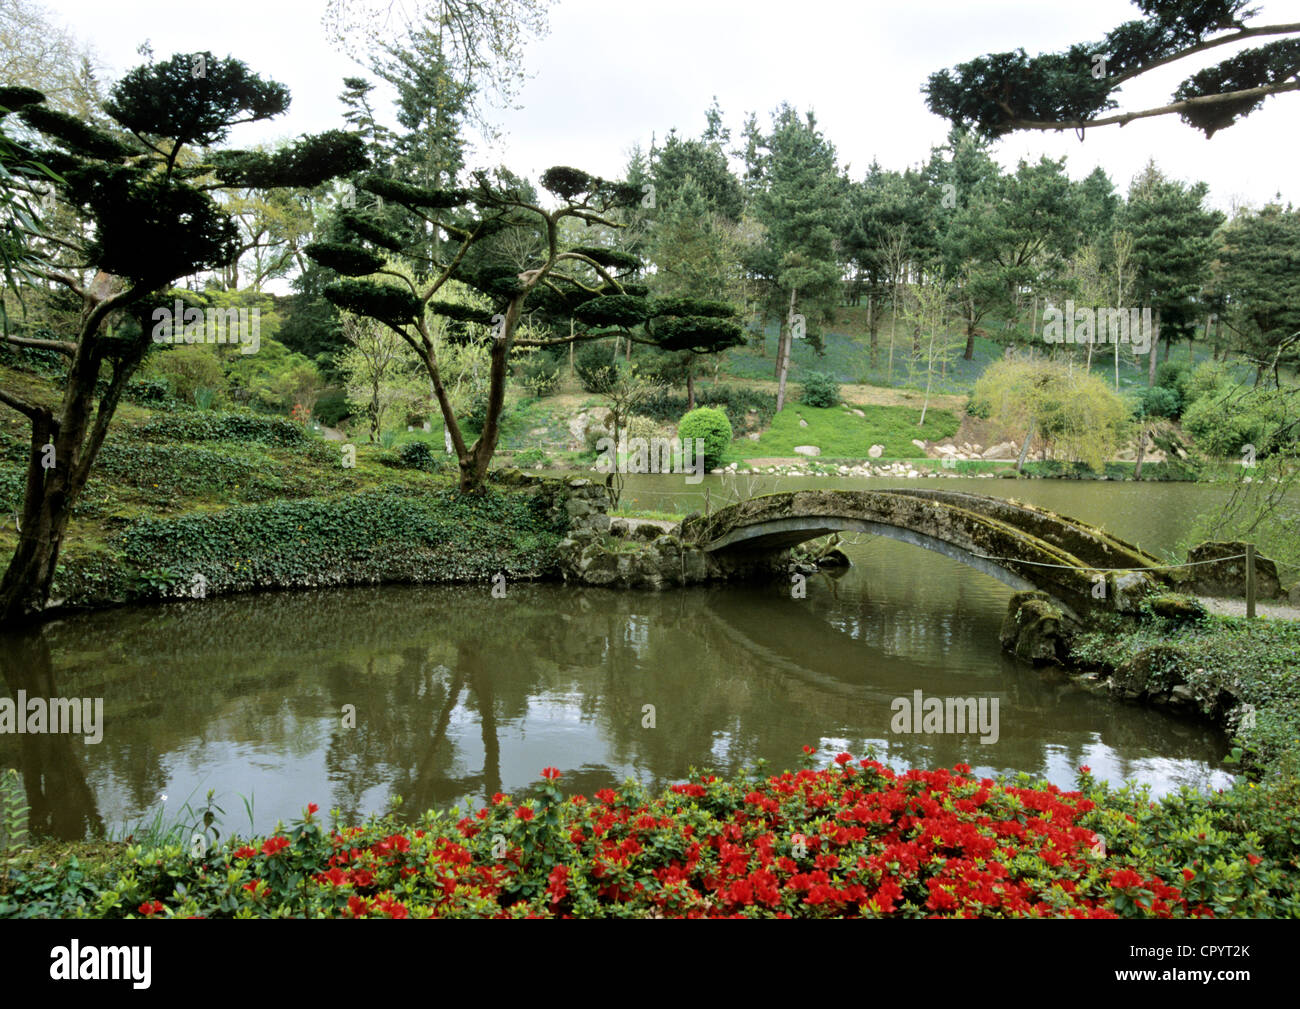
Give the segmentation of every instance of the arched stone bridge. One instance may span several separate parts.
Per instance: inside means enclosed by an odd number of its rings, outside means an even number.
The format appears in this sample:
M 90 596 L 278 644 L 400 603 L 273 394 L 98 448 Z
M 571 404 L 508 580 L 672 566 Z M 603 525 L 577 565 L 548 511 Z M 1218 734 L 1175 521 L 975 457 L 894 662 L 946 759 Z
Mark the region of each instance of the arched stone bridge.
M 1160 559 L 1100 529 L 1071 518 L 1011 500 L 976 494 L 935 490 L 892 489 L 876 491 L 809 490 L 759 496 L 721 509 L 706 517 L 696 514 L 685 519 L 680 530 L 683 541 L 703 549 L 717 564 L 736 569 L 771 563 L 794 545 L 838 531 L 864 532 L 907 542 L 957 559 L 1019 590 L 1038 590 L 1050 596 L 1071 616 L 1078 620 L 1097 610 L 1131 612 L 1146 590 L 1171 582 Z

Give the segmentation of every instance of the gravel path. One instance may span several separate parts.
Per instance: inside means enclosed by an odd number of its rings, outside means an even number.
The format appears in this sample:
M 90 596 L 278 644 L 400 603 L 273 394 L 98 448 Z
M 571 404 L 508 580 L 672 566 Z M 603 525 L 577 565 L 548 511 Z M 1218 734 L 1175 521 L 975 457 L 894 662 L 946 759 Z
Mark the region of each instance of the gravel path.
M 1211 613 L 1227 616 L 1245 616 L 1246 604 L 1244 600 L 1209 597 L 1197 597 Z M 1256 615 L 1277 619 L 1300 620 L 1300 608 L 1284 603 L 1256 601 Z

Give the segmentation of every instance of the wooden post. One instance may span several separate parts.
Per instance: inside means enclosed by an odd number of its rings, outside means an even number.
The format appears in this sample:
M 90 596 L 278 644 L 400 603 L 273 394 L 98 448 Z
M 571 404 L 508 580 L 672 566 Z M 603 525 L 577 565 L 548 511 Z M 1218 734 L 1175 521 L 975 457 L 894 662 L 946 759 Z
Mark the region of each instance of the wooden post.
M 1256 617 L 1256 581 L 1255 558 L 1255 544 L 1247 544 L 1246 549 L 1246 617 L 1252 619 Z

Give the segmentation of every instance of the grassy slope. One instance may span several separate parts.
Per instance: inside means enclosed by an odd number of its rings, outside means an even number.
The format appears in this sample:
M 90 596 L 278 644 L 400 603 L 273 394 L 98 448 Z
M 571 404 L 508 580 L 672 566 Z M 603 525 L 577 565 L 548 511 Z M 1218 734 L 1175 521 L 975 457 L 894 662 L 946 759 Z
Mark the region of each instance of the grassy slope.
M 268 558 L 287 556 L 302 544 L 276 544 L 271 529 L 287 503 L 301 503 L 327 527 L 335 516 L 357 513 L 362 526 L 382 516 L 364 495 L 382 492 L 428 501 L 454 490 L 454 476 L 385 465 L 392 452 L 357 441 L 355 467 L 344 468 L 342 446 L 310 435 L 294 446 L 247 440 L 173 440 L 167 436 L 181 424 L 178 414 L 122 403 L 70 524 L 61 555 L 55 590 L 62 583 L 74 598 L 97 584 L 107 584 L 108 573 L 148 568 L 150 559 L 130 556 L 130 535 L 160 519 L 176 524 L 175 540 L 193 539 L 198 528 L 186 523 L 204 515 L 217 524 L 249 507 L 264 511 L 244 515 L 235 524 L 257 527 L 259 520 L 267 522 L 264 548 Z M 0 555 L 8 557 L 18 541 L 14 515 L 21 507 L 28 441 L 27 420 L 10 409 L 0 411 Z M 523 567 L 535 555 L 536 543 L 523 541 L 531 533 L 497 517 L 487 502 L 479 511 L 496 526 L 482 552 L 510 555 L 514 543 Z M 0 365 L 0 385 L 36 402 L 53 404 L 59 393 L 53 381 Z M 402 543 L 400 534 L 377 531 L 370 538 L 364 527 L 355 534 L 358 549 L 389 547 L 439 552 L 437 531 L 416 531 L 418 542 Z M 465 530 L 477 525 L 478 513 L 458 515 L 456 526 Z M 208 526 L 207 536 L 220 536 L 227 525 Z M 396 503 L 390 511 L 394 520 L 401 510 Z
M 912 439 L 937 440 L 953 435 L 959 426 L 958 418 L 950 412 L 931 408 L 927 413 L 924 427 L 918 427 L 921 410 L 898 406 L 864 407 L 865 417 L 860 417 L 844 407 L 821 409 L 794 402 L 775 417 L 772 424 L 757 442 L 740 443 L 750 458 L 795 456 L 795 446 L 814 445 L 820 448 L 822 458 L 864 459 L 873 444 L 882 444 L 885 457 L 911 457 L 923 454 L 912 443 Z M 807 427 L 800 426 L 800 420 L 807 421 Z

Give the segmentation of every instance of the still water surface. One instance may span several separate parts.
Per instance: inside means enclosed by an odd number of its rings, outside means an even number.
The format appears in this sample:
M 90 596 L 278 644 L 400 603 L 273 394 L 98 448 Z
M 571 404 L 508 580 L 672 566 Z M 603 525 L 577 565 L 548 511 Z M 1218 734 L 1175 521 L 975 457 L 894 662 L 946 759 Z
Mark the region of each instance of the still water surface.
M 996 635 L 1012 590 L 959 563 L 913 546 L 864 536 L 846 548 L 855 566 L 839 579 L 816 575 L 799 601 L 781 584 L 690 589 L 659 594 L 511 584 L 504 599 L 492 599 L 489 586 L 389 587 L 243 596 L 92 613 L 56 622 L 26 648 L 9 694 L 105 698 L 104 739 L 96 746 L 68 736 L 0 736 L 0 765 L 24 772 L 36 829 L 70 838 L 128 826 L 162 808 L 170 816 L 214 788 L 229 830 L 251 828 L 242 798 L 252 800 L 252 827 L 261 831 L 297 816 L 308 801 L 355 818 L 383 809 L 392 794 L 411 812 L 526 787 L 546 765 L 561 768 L 563 785 L 587 793 L 633 776 L 654 787 L 683 778 L 691 767 L 729 772 L 763 757 L 778 769 L 795 765 L 804 744 L 859 754 L 872 744 L 893 767 L 970 764 L 981 774 L 1029 772 L 1068 788 L 1080 763 L 1112 781 L 1134 777 L 1162 793 L 1181 786 L 1224 787 L 1224 738 L 1194 721 L 1093 697 L 1056 674 L 1023 667 L 1000 652 Z M 738 490 L 919 485 L 1009 495 L 1094 522 L 1159 554 L 1177 545 L 1190 518 L 1213 504 L 1217 491 L 1196 485 L 976 480 L 917 481 L 719 480 L 688 488 L 676 477 L 631 478 L 624 500 L 637 507 L 684 511 L 698 506 L 707 485 L 713 507 Z M 983 745 L 976 735 L 904 735 L 891 732 L 891 701 L 919 689 L 929 696 L 998 699 L 998 741 Z M 348 705 L 355 706 L 355 728 L 344 724 Z

